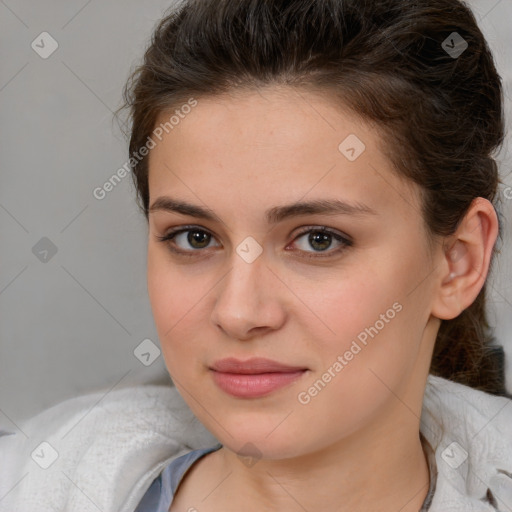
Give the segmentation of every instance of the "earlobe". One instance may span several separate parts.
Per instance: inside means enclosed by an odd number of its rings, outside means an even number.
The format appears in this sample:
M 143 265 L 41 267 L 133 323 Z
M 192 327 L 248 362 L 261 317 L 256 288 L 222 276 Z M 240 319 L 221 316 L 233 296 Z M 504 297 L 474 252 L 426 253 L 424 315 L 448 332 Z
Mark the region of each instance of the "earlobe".
M 473 303 L 485 283 L 489 268 L 493 249 L 498 233 L 498 221 L 496 213 L 491 203 L 483 198 L 476 198 L 454 234 L 447 239 L 440 250 L 437 276 L 438 282 L 432 312 L 435 317 L 448 320 L 456 317 L 465 309 Z

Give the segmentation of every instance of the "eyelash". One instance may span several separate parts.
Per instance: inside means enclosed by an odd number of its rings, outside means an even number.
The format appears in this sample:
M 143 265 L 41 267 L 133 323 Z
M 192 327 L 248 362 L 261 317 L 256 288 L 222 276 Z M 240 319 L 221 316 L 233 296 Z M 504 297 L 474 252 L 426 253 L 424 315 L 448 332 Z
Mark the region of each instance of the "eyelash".
M 353 245 L 353 241 L 328 228 L 322 227 L 308 226 L 299 232 L 292 242 L 294 242 L 303 235 L 311 232 L 316 233 L 321 233 L 329 235 L 342 244 L 339 248 L 329 252 L 326 256 L 321 252 L 317 252 L 313 255 L 300 256 L 307 259 L 318 258 L 329 258 L 342 252 Z M 159 241 L 165 243 L 171 252 L 187 257 L 195 257 L 196 253 L 203 252 L 203 249 L 197 249 L 189 251 L 178 250 L 174 246 L 173 239 L 179 234 L 190 231 L 195 231 L 205 233 L 213 237 L 213 235 L 208 231 L 196 226 L 183 226 L 170 231 L 163 236 L 155 236 Z M 309 251 L 301 251 L 306 253 Z

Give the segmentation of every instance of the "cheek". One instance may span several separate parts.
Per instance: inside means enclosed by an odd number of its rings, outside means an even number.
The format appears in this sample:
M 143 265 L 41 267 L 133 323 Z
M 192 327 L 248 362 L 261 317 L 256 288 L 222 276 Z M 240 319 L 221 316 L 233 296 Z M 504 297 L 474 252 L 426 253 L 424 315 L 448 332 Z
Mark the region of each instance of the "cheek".
M 166 362 L 168 362 L 168 351 L 179 347 L 172 347 L 172 340 L 178 339 L 176 335 L 183 327 L 187 312 L 192 307 L 188 304 L 187 293 L 187 287 L 179 275 L 165 259 L 156 251 L 148 250 L 147 282 L 148 293 L 154 321 Z
M 325 281 L 326 285 L 316 288 L 304 289 L 302 293 L 308 300 L 318 317 L 329 329 L 330 333 L 329 338 L 334 338 L 346 344 L 377 322 L 379 327 L 381 327 L 380 315 L 389 311 L 387 316 L 391 318 L 395 317 L 394 303 L 398 301 L 402 292 L 396 287 L 397 283 L 392 279 L 365 269 L 361 272 L 356 269 L 352 268 L 350 275 L 334 277 Z
M 175 294 L 172 293 L 172 277 L 170 271 L 166 270 L 161 258 L 155 250 L 148 249 L 147 280 L 148 294 L 154 318 L 159 333 L 165 327 L 169 328 L 167 324 L 170 320 L 170 313 L 175 311 L 174 307 Z
M 337 375 L 332 391 L 341 395 L 336 398 L 352 404 L 358 393 L 355 388 L 371 390 L 366 398 L 371 400 L 372 393 L 378 392 L 373 386 L 382 387 L 375 374 L 393 378 L 400 375 L 403 369 L 411 365 L 416 355 L 421 337 L 421 326 L 418 321 L 418 310 L 422 308 L 413 302 L 413 295 L 408 295 L 411 289 L 403 272 L 391 266 L 386 268 L 365 267 L 361 272 L 354 269 L 350 274 L 338 280 L 338 284 L 307 292 L 316 315 L 315 324 L 307 323 L 310 336 L 318 338 L 314 350 L 321 354 L 317 373 L 329 380 L 330 376 L 324 373 L 329 371 Z M 314 325 L 323 326 L 315 335 Z M 344 395 L 351 389 L 350 396 Z M 337 283 L 333 278 L 330 283 Z M 324 329 L 326 324 L 330 330 Z
M 200 366 L 203 352 L 197 334 L 198 317 L 206 318 L 207 313 L 204 309 L 206 303 L 204 298 L 211 286 L 203 279 L 183 274 L 176 265 L 169 262 L 164 254 L 159 251 L 148 250 L 148 258 L 147 277 L 148 293 L 154 321 L 157 331 L 165 362 L 171 376 L 176 375 L 180 380 L 184 370 L 191 372 L 190 366 L 185 367 L 184 363 Z
M 169 260 L 165 253 L 157 248 L 149 248 L 148 253 L 147 278 L 148 293 L 155 322 L 160 333 L 166 333 L 182 318 L 201 297 L 201 290 L 196 288 L 202 284 L 192 278 L 184 276 L 176 265 Z
M 370 287 L 359 289 L 348 306 L 344 308 L 341 296 L 331 297 L 339 306 L 329 308 L 330 314 L 327 321 L 337 333 L 318 340 L 316 351 L 321 354 L 321 359 L 310 379 L 297 392 L 298 410 L 307 418 L 324 418 L 330 436 L 347 435 L 363 427 L 388 404 L 392 404 L 396 399 L 393 394 L 400 386 L 409 369 L 413 367 L 417 349 L 417 343 L 411 330 L 411 310 L 406 308 L 401 301 L 393 301 L 394 295 Z

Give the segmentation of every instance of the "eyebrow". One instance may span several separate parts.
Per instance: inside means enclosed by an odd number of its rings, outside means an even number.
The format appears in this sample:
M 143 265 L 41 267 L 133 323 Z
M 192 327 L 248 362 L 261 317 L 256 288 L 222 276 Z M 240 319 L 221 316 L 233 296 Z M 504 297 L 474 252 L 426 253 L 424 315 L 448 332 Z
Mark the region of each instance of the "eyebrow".
M 276 224 L 286 219 L 303 215 L 321 214 L 334 215 L 344 214 L 345 215 L 379 215 L 376 211 L 367 205 L 358 202 L 350 203 L 337 199 L 323 199 L 304 202 L 298 202 L 287 205 L 272 207 L 265 212 L 266 219 L 268 224 Z M 184 201 L 174 199 L 167 196 L 161 196 L 155 200 L 149 209 L 149 213 L 159 211 L 174 212 L 180 214 L 222 223 L 222 220 L 209 208 L 191 204 Z

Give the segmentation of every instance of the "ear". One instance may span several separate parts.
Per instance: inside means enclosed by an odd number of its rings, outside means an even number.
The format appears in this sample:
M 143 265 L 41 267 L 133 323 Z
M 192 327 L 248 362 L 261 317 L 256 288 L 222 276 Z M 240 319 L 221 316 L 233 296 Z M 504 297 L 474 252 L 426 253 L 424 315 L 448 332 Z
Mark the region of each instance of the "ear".
M 491 202 L 486 199 L 479 197 L 474 199 L 468 211 L 454 234 L 444 240 L 439 254 L 436 290 L 432 311 L 432 315 L 440 319 L 453 319 L 473 303 L 484 285 L 488 272 L 493 249 L 498 233 L 499 225 L 495 210 Z

